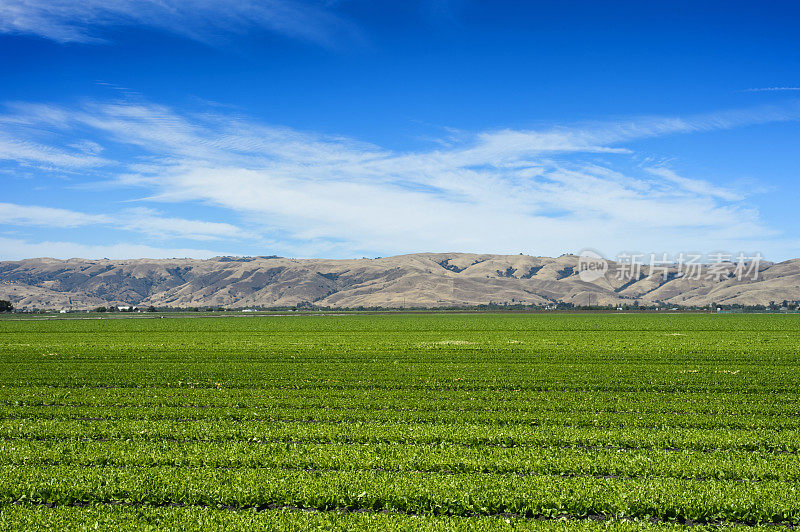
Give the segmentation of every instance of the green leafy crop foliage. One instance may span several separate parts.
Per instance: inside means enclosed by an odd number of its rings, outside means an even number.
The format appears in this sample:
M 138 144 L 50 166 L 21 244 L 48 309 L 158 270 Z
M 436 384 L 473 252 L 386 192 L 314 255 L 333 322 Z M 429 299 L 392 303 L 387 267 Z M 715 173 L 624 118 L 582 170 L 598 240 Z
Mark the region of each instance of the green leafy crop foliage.
M 489 315 L 318 314 L 314 315 L 119 319 L 0 320 L 0 528 L 104 528 L 351 529 L 448 530 L 662 528 L 800 524 L 800 322 L 794 315 Z

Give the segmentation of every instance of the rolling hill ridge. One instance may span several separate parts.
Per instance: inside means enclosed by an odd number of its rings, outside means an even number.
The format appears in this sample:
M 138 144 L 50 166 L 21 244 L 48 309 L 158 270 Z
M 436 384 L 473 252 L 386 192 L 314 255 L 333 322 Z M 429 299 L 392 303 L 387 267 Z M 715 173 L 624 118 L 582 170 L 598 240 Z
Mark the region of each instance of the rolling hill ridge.
M 605 275 L 588 283 L 580 278 L 578 256 L 565 254 L 557 258 L 527 256 L 457 253 L 422 253 L 373 259 L 336 260 L 271 257 L 219 257 L 208 259 L 65 260 L 42 258 L 0 262 L 0 299 L 9 299 L 18 309 L 87 309 L 103 305 L 128 305 L 184 308 L 210 306 L 233 308 L 293 306 L 306 303 L 322 307 L 344 308 L 365 307 L 455 307 L 495 303 L 545 306 L 560 303 L 581 305 L 665 304 L 675 306 L 702 306 L 714 304 L 768 305 L 771 301 L 800 300 L 800 258 L 778 263 L 760 263 L 757 279 L 741 279 L 731 274 L 713 276 L 706 266 L 700 276 L 690 276 L 674 267 L 652 272 L 645 265 L 637 278 L 625 277 L 623 265 L 611 262 Z

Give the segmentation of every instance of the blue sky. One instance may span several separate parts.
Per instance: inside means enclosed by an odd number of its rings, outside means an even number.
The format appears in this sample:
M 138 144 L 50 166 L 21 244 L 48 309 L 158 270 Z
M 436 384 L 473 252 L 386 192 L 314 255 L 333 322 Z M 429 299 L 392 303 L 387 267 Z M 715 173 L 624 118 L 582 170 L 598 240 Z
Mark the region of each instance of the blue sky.
M 793 2 L 482 2 L 461 0 L 300 2 L 294 1 L 0 0 L 0 257 L 207 257 L 226 254 L 345 258 L 427 251 L 451 251 L 556 255 L 592 247 L 611 257 L 623 252 L 761 253 L 774 261 L 800 256 L 800 226 L 796 214 L 800 160 L 800 4 Z

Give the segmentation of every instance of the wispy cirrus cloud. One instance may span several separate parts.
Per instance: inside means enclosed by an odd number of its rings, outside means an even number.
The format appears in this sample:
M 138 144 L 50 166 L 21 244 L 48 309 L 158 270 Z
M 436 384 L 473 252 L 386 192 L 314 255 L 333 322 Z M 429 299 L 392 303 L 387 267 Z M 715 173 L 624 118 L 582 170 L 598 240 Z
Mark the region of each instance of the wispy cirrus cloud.
M 745 89 L 744 92 L 769 92 L 792 91 L 800 91 L 800 87 L 786 86 L 778 86 L 774 87 L 769 87 L 755 88 Z
M 42 165 L 70 169 L 93 167 L 101 166 L 110 162 L 94 153 L 89 153 L 77 146 L 67 146 L 58 148 L 34 141 L 20 139 L 4 133 L 0 133 L 0 160 L 14 160 L 20 163 L 38 166 Z
M 0 203 L 0 224 L 19 226 L 29 226 L 51 228 L 78 228 L 92 226 L 106 226 L 137 233 L 156 239 L 224 240 L 231 239 L 253 238 L 256 236 L 246 232 L 231 224 L 162 216 L 158 211 L 142 207 L 128 208 L 112 214 L 91 214 L 68 209 L 8 203 Z
M 667 181 L 676 185 L 690 194 L 695 194 L 699 196 L 707 196 L 729 201 L 739 201 L 744 199 L 745 195 L 735 190 L 725 187 L 716 186 L 704 180 L 686 178 L 679 175 L 670 168 L 662 167 L 650 167 L 644 169 L 653 175 L 661 177 Z
M 112 219 L 108 216 L 78 212 L 67 209 L 27 205 L 21 205 L 10 203 L 0 203 L 0 224 L 75 228 L 89 225 L 109 223 Z
M 351 23 L 333 13 L 324 3 L 298 0 L 232 0 L 224 3 L 207 0 L 83 0 L 79 2 L 68 0 L 1 0 L 0 5 L 0 32 L 35 35 L 59 42 L 103 42 L 103 28 L 115 26 L 144 26 L 182 35 L 200 41 L 210 41 L 220 34 L 235 34 L 261 28 L 294 38 L 328 46 L 334 45 L 338 39 L 357 37 L 357 31 Z
M 48 257 L 65 259 L 72 258 L 98 258 L 121 259 L 148 258 L 162 259 L 171 258 L 209 258 L 219 255 L 218 252 L 194 248 L 168 248 L 137 244 L 126 243 L 106 244 L 85 244 L 66 241 L 56 241 L 30 242 L 21 239 L 0 237 L 0 260 L 18 260 L 35 257 Z
M 43 143 L 45 135 L 53 149 L 64 149 L 64 145 L 101 146 L 85 153 L 88 158 L 99 152 L 112 163 L 99 169 L 96 178 L 114 187 L 133 187 L 144 192 L 145 203 L 173 206 L 202 205 L 224 209 L 236 223 L 197 230 L 197 234 L 224 238 L 245 232 L 272 246 L 261 253 L 340 257 L 435 250 L 556 254 L 588 246 L 608 250 L 632 249 L 676 251 L 698 249 L 761 250 L 773 239 L 775 248 L 788 246 L 739 191 L 715 185 L 706 179 L 684 177 L 665 165 L 640 167 L 630 144 L 645 138 L 729 129 L 748 125 L 800 119 L 800 106 L 794 103 L 675 118 L 652 117 L 533 130 L 501 130 L 467 133 L 427 150 L 400 152 L 348 138 L 321 135 L 268 125 L 227 113 L 182 113 L 168 107 L 140 101 L 95 102 L 75 108 L 17 103 L 0 120 L 31 142 Z M 141 210 L 139 231 L 146 235 L 168 227 L 181 227 L 172 217 Z

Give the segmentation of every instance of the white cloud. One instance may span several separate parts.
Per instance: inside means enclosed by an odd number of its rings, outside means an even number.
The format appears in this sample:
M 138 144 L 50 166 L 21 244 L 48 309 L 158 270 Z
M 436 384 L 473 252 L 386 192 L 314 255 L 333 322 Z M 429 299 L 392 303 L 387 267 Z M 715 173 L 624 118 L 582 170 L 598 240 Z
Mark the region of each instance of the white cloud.
M 144 208 L 134 208 L 121 211 L 115 218 L 117 225 L 122 229 L 143 234 L 155 238 L 163 239 L 174 238 L 182 238 L 194 240 L 212 240 L 254 238 L 256 236 L 246 232 L 232 224 L 162 216 L 155 210 Z
M 118 218 L 118 227 L 153 236 L 161 231 L 196 239 L 257 238 L 270 243 L 269 253 L 303 256 L 354 256 L 440 250 L 547 254 L 554 255 L 588 246 L 611 252 L 635 249 L 645 251 L 738 250 L 786 253 L 790 244 L 763 223 L 757 210 L 738 193 L 705 180 L 684 177 L 663 165 L 641 170 L 626 143 L 657 136 L 718 130 L 762 123 L 800 119 L 799 105 L 754 108 L 679 118 L 648 117 L 624 121 L 525 131 L 499 130 L 461 136 L 436 149 L 401 153 L 351 139 L 313 134 L 260 124 L 227 114 L 183 114 L 166 107 L 142 102 L 94 103 L 77 109 L 17 103 L 0 122 L 35 140 L 44 123 L 49 135 L 63 134 L 65 143 L 86 147 L 87 154 L 102 153 L 107 159 L 120 146 L 135 156 L 115 161 L 106 178 L 116 185 L 144 188 L 150 203 L 173 204 L 199 203 L 227 209 L 239 220 L 238 225 L 187 220 L 150 213 Z
M 35 226 L 76 228 L 89 225 L 110 223 L 111 218 L 101 215 L 87 214 L 65 209 L 4 203 L 0 203 L 0 224 Z
M 727 188 L 716 186 L 706 181 L 697 179 L 691 179 L 679 176 L 676 172 L 668 168 L 662 167 L 645 168 L 649 173 L 661 177 L 676 185 L 688 193 L 695 194 L 702 196 L 708 196 L 730 201 L 738 201 L 745 198 L 742 194 Z
M 746 89 L 745 92 L 764 92 L 787 91 L 800 91 L 800 87 L 789 87 L 786 86 L 782 87 L 770 87 L 756 88 Z
M 0 0 L 0 32 L 36 35 L 59 42 L 103 42 L 102 29 L 110 26 L 141 25 L 179 34 L 201 41 L 213 40 L 219 34 L 242 33 L 258 27 L 294 38 L 325 45 L 332 45 L 341 37 L 354 38 L 356 32 L 351 24 L 332 13 L 327 6 L 299 0 L 231 0 L 227 2 L 207 0 L 61 0 Z
M 76 258 L 104 258 L 114 259 L 153 258 L 157 259 L 168 258 L 208 258 L 220 255 L 220 253 L 201 249 L 180 249 L 161 248 L 135 244 L 121 243 L 109 245 L 89 245 L 72 242 L 52 241 L 31 243 L 24 240 L 0 237 L 0 260 L 18 260 L 34 257 L 47 257 L 63 259 Z
M 71 169 L 79 168 L 98 167 L 109 162 L 93 153 L 87 153 L 83 148 L 75 148 L 68 150 L 45 145 L 40 143 L 12 138 L 8 135 L 0 133 L 0 160 L 6 160 L 15 161 L 21 164 L 32 164 L 36 166 L 53 166 Z
M 145 208 L 135 208 L 123 209 L 113 214 L 89 214 L 66 209 L 7 203 L 0 203 L 0 224 L 54 228 L 76 228 L 97 225 L 108 226 L 145 235 L 151 238 L 163 240 L 177 238 L 196 240 L 211 240 L 257 238 L 253 234 L 245 232 L 232 224 L 161 216 L 157 211 Z

